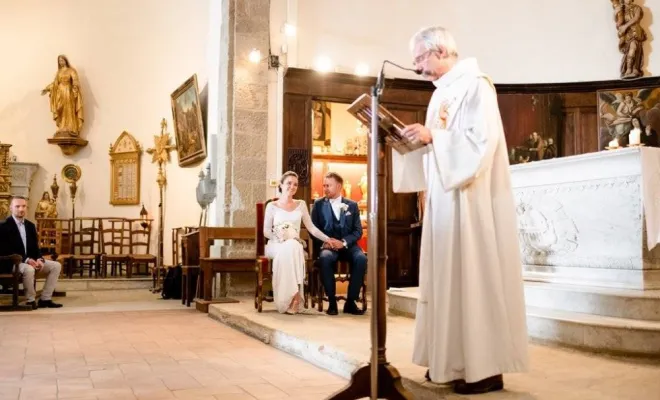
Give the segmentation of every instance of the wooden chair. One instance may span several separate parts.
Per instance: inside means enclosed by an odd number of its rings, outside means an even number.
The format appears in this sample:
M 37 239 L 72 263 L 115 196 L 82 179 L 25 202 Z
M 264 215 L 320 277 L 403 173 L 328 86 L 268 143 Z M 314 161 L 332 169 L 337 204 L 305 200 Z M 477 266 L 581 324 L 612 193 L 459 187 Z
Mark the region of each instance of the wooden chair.
M 136 266 L 139 275 L 139 265 L 145 265 L 145 274 L 149 275 L 149 264 L 153 264 L 154 268 L 153 273 L 155 274 L 156 268 L 157 256 L 149 253 L 150 251 L 151 235 L 153 220 L 129 219 L 130 231 L 130 249 L 129 260 L 127 270 L 127 278 L 131 278 L 132 276 L 133 267 Z M 144 226 L 141 224 L 147 224 Z M 153 275 L 155 280 L 155 275 Z
M 39 245 L 42 254 L 47 255 L 54 261 L 59 262 L 63 267 L 62 272 L 65 276 L 71 267 L 69 265 L 73 256 L 72 245 L 73 238 L 72 234 L 73 228 L 73 220 L 69 219 L 45 218 L 37 220 L 37 226 Z
M 210 247 L 215 240 L 232 241 L 255 241 L 255 229 L 250 227 L 200 227 L 197 231 L 188 233 L 182 237 L 183 274 L 182 279 L 182 297 L 192 300 L 192 288 L 194 283 L 191 277 L 192 273 L 197 274 L 195 278 L 197 288 L 195 301 L 197 310 L 208 313 L 208 305 L 215 302 L 239 302 L 226 297 L 221 292 L 221 298 L 213 298 L 212 289 L 212 282 L 217 273 L 253 273 L 255 256 L 253 252 L 248 258 L 216 258 L 210 257 Z
M 198 229 L 194 229 L 187 233 L 184 233 L 181 237 L 181 252 L 182 274 L 182 303 L 189 307 L 197 294 L 201 292 L 199 279 L 200 269 L 200 254 L 199 233 Z
M 323 312 L 323 301 L 329 301 L 328 297 L 325 295 L 325 291 L 322 283 L 320 267 L 318 259 L 315 259 L 312 270 L 312 277 L 309 281 L 313 282 L 311 290 L 313 291 L 312 300 L 312 308 L 317 307 L 319 312 Z M 350 281 L 350 264 L 345 261 L 338 261 L 335 276 L 335 284 L 339 282 L 346 283 Z M 365 273 L 364 280 L 359 298 L 357 301 L 362 304 L 362 310 L 366 312 L 367 310 L 367 295 L 366 297 L 367 287 L 366 282 L 368 273 Z M 348 296 L 341 295 L 336 295 L 336 301 L 346 301 Z
M 97 278 L 101 271 L 100 267 L 101 257 L 103 253 L 102 248 L 102 224 L 100 218 L 84 218 L 83 217 L 73 219 L 73 240 L 71 262 L 71 267 L 67 276 L 71 278 L 76 269 L 80 266 L 80 276 L 82 277 L 85 268 L 89 268 L 89 278 L 94 272 Z
M 263 290 L 263 286 L 264 282 L 272 282 L 273 271 L 272 270 L 272 260 L 265 256 L 265 248 L 267 241 L 263 233 L 264 227 L 264 219 L 266 206 L 277 198 L 268 200 L 264 203 L 256 203 L 256 252 L 257 254 L 255 272 L 256 272 L 255 295 L 255 309 L 262 313 L 263 301 L 272 302 L 274 301 L 272 294 L 264 295 Z M 303 291 L 305 309 L 309 307 L 310 287 L 310 282 L 309 278 L 313 257 L 311 236 L 306 229 L 301 226 L 300 237 L 307 245 L 305 257 L 306 263 L 306 270 Z
M 11 287 L 12 292 L 12 302 L 10 306 L 6 306 L 0 307 L 0 309 L 5 309 L 13 311 L 24 310 L 32 310 L 31 306 L 24 305 L 24 306 L 19 305 L 19 299 L 20 285 L 22 281 L 22 274 L 20 273 L 19 266 L 22 260 L 22 256 L 15 254 L 7 256 L 0 256 L 0 283 L 3 287 L 3 292 L 7 291 L 8 287 Z
M 130 224 L 129 220 L 122 218 L 108 218 L 102 220 L 101 229 L 103 253 L 101 263 L 103 275 L 107 275 L 107 268 L 110 263 L 110 276 L 121 276 L 122 266 L 128 269 L 129 258 L 129 254 L 131 250 L 131 245 Z
M 182 236 L 184 235 L 198 230 L 198 227 L 177 227 L 172 229 L 171 235 L 172 247 L 172 267 L 183 263 L 183 259 L 181 255 L 182 243 Z

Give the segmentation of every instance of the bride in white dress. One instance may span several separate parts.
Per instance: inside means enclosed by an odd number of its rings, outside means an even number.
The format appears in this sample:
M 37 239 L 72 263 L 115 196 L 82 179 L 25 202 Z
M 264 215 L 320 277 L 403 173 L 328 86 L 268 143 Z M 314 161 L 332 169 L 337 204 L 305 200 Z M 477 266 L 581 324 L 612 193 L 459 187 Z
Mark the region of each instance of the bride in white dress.
M 282 193 L 278 200 L 268 203 L 265 211 L 264 224 L 264 236 L 269 239 L 265 249 L 265 256 L 272 259 L 273 271 L 273 283 L 274 302 L 279 313 L 297 314 L 303 301 L 303 289 L 305 274 L 305 262 L 304 249 L 299 236 L 301 221 L 310 234 L 324 242 L 333 240 L 326 235 L 313 225 L 306 203 L 302 200 L 293 200 L 298 187 L 298 177 L 295 172 L 289 171 L 281 175 L 279 191 Z

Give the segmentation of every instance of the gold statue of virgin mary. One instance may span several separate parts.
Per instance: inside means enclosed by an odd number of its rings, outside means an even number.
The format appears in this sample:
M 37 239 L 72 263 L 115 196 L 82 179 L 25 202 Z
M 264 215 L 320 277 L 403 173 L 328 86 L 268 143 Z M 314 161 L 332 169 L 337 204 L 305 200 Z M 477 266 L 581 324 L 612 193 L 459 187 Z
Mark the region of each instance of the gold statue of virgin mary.
M 56 137 L 66 137 L 75 138 L 79 137 L 82 129 L 84 119 L 83 114 L 83 99 L 77 71 L 72 67 L 65 55 L 58 55 L 58 69 L 54 80 L 40 93 L 43 95 L 50 93 L 50 109 L 57 126 Z

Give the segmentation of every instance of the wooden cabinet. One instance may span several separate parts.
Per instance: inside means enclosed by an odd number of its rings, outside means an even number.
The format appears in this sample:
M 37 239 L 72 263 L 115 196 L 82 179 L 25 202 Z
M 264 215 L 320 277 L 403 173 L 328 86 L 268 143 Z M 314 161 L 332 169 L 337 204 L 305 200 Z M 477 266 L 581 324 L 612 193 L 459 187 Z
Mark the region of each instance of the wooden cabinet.
M 338 106 L 336 111 L 333 106 L 332 118 L 336 121 L 343 110 L 359 96 L 367 92 L 375 82 L 373 78 L 365 78 L 344 74 L 320 74 L 314 71 L 290 68 L 287 72 L 284 82 L 283 170 L 292 170 L 300 175 L 297 197 L 311 203 L 317 195 L 322 196 L 322 180 L 324 173 L 331 169 L 343 176 L 351 185 L 350 199 L 360 202 L 362 194 L 358 184 L 367 169 L 367 155 L 342 154 L 345 141 L 356 128 L 357 121 L 348 114 L 338 134 L 331 137 L 313 130 L 325 121 L 317 115 L 315 120 L 314 112 L 319 110 L 315 103 L 323 102 Z M 396 194 L 391 191 L 391 156 L 387 150 L 385 160 L 388 178 L 385 184 L 387 217 L 387 286 L 418 286 L 419 250 L 421 238 L 421 224 L 418 220 L 417 194 Z M 405 123 L 424 122 L 426 109 L 434 87 L 429 82 L 400 80 L 388 81 L 381 102 Z M 366 222 L 365 218 L 365 236 L 361 244 L 366 249 Z

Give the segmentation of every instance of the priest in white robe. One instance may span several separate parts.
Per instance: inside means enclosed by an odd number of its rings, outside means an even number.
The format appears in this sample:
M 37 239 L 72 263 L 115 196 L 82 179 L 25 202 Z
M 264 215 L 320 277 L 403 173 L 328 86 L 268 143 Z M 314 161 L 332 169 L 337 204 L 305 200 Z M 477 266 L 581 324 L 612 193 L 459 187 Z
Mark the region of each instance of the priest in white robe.
M 502 373 L 525 372 L 528 368 L 527 333 L 521 262 L 514 200 L 510 178 L 508 155 L 495 89 L 489 77 L 482 73 L 474 59 L 459 60 L 454 39 L 448 31 L 439 27 L 423 29 L 410 39 L 415 65 L 436 87 L 428 108 L 425 125 L 417 124 L 406 126 L 403 134 L 412 140 L 427 144 L 424 148 L 402 155 L 392 149 L 394 192 L 426 192 L 420 260 L 420 295 L 417 306 L 413 356 L 414 364 L 428 367 L 427 378 L 434 382 L 452 384 L 455 391 L 462 394 L 482 393 L 503 389 Z

